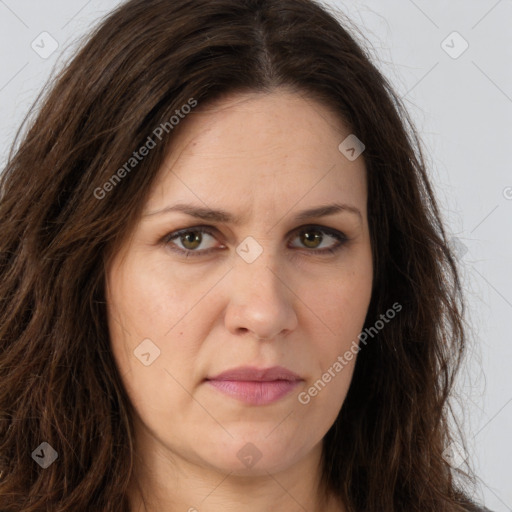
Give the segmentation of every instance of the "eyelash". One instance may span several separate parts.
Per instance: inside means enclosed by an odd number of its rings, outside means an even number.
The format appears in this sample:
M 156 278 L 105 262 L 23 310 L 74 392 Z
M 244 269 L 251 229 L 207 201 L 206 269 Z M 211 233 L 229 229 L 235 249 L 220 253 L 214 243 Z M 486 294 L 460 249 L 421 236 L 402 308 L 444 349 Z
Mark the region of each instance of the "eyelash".
M 190 250 L 174 247 L 170 244 L 173 240 L 178 239 L 185 234 L 190 233 L 205 233 L 215 238 L 215 234 L 216 230 L 208 226 L 194 226 L 194 227 L 182 229 L 171 233 L 163 237 L 161 241 L 165 246 L 169 246 L 171 250 L 187 257 L 191 256 L 195 257 L 200 256 L 204 256 L 218 249 L 214 248 L 206 249 L 201 251 L 197 250 Z M 325 255 L 338 253 L 349 240 L 344 233 L 328 228 L 321 226 L 310 225 L 299 228 L 295 232 L 297 236 L 306 231 L 315 231 L 332 237 L 338 241 L 338 244 L 334 247 L 322 249 L 312 249 L 304 248 L 308 252 Z

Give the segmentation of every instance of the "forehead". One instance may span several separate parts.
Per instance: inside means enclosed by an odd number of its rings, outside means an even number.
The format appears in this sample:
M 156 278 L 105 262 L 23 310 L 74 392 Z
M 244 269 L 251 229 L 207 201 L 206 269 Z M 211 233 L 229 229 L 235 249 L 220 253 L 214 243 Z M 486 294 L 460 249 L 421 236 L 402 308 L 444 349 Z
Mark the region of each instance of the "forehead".
M 324 152 L 327 145 L 338 146 L 340 137 L 346 137 L 350 132 L 341 119 L 325 106 L 305 96 L 285 91 L 278 91 L 271 93 L 249 93 L 232 97 L 204 107 L 199 106 L 186 118 L 171 145 L 174 149 L 169 159 L 171 162 L 179 157 L 178 153 L 186 148 L 188 154 L 199 151 L 202 155 L 228 159 L 238 156 L 243 159 L 244 153 L 251 152 L 252 156 L 275 158 L 281 155 L 279 149 L 292 150 L 291 158 L 295 153 L 298 158 L 304 158 Z
M 260 204 L 268 207 L 281 201 L 291 206 L 291 202 L 307 195 L 309 201 L 342 201 L 358 195 L 361 202 L 365 200 L 366 188 L 364 158 L 350 161 L 337 148 L 350 133 L 339 117 L 320 103 L 297 94 L 279 91 L 269 94 L 254 93 L 237 96 L 201 109 L 201 105 L 183 121 L 171 144 L 168 156 L 161 168 L 145 211 L 151 211 L 162 207 L 169 198 L 191 199 L 203 204 L 261 200 Z

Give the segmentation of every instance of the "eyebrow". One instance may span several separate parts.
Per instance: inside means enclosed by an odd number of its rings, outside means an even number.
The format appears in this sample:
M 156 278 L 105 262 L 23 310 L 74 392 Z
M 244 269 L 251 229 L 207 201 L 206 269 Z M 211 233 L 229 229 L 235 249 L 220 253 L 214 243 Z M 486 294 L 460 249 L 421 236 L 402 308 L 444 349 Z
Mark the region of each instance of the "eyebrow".
M 143 217 L 166 214 L 173 212 L 180 212 L 202 220 L 239 225 L 242 221 L 241 217 L 232 214 L 222 209 L 213 209 L 195 206 L 190 204 L 179 203 L 175 205 L 166 207 L 162 209 L 147 213 Z M 351 205 L 340 203 L 333 203 L 312 208 L 301 211 L 294 217 L 297 222 L 311 218 L 316 218 L 334 215 L 343 212 L 345 212 L 357 215 L 362 222 L 362 215 L 359 209 Z

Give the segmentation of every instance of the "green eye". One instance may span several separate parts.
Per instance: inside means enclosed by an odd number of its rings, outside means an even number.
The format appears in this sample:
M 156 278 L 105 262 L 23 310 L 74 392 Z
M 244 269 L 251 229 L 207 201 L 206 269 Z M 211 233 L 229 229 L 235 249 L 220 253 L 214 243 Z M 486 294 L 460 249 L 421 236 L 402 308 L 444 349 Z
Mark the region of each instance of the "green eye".
M 316 254 L 334 254 L 344 246 L 348 239 L 343 233 L 333 229 L 319 226 L 308 226 L 297 231 L 293 238 L 300 238 L 300 246 L 292 245 L 292 247 L 299 249 L 303 248 L 312 249 L 309 252 Z M 204 234 L 215 239 L 215 229 L 208 226 L 198 226 L 173 232 L 164 237 L 163 243 L 172 250 L 186 256 L 201 256 L 221 248 L 209 247 L 202 249 L 198 249 L 204 241 Z M 335 240 L 337 243 L 323 248 L 319 248 L 326 238 Z
M 202 243 L 203 239 L 203 232 L 199 231 L 190 231 L 183 234 L 179 237 L 181 242 L 186 250 L 193 250 L 197 249 L 200 244 Z

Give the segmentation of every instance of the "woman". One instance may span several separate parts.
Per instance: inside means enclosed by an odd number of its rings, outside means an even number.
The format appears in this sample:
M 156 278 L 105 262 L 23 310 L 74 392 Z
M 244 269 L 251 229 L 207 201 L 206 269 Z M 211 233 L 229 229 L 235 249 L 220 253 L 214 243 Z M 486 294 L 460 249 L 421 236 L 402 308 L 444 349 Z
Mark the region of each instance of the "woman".
M 247 511 L 412 512 L 480 510 L 463 491 L 468 475 L 448 455 L 457 443 L 448 427 L 447 402 L 464 349 L 461 288 L 414 129 L 393 89 L 338 20 L 312 0 L 130 0 L 106 18 L 53 85 L 29 131 L 1 174 L 1 279 L 0 502 L 4 511 L 206 511 L 239 509 Z

